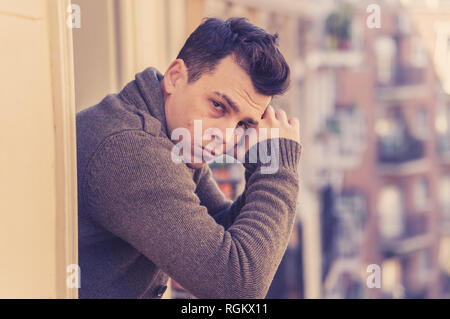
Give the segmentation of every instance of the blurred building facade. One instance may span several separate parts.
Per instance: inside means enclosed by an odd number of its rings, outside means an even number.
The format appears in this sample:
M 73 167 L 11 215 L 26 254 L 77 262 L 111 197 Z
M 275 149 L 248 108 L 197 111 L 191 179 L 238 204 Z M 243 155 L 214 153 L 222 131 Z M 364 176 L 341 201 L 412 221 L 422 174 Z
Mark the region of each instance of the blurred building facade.
M 299 106 L 305 108 L 301 125 L 308 125 L 303 141 L 314 160 L 314 165 L 310 165 L 306 184 L 317 192 L 320 207 L 322 250 L 322 296 L 334 298 L 415 298 L 434 298 L 448 295 L 448 225 L 448 205 L 450 194 L 447 187 L 449 174 L 447 158 L 448 130 L 448 95 L 443 88 L 444 80 L 436 72 L 435 58 L 426 48 L 423 38 L 424 34 L 418 30 L 407 5 L 394 1 L 378 1 L 381 27 L 369 27 L 372 1 L 335 1 L 331 8 L 312 9 L 304 56 L 305 68 L 302 99 Z M 381 266 L 382 280 L 381 289 L 369 288 L 365 281 L 368 277 L 367 266 L 373 264 Z M 437 7 L 442 20 L 449 19 L 449 11 L 442 5 Z M 422 8 L 417 14 L 430 11 Z
M 77 289 L 72 289 L 67 285 L 68 265 L 77 263 L 77 223 L 75 114 L 73 70 L 72 32 L 66 25 L 66 9 L 70 2 L 65 0 L 21 0 L 17 1 L 0 1 L 0 69 L 2 74 L 0 88 L 0 200 L 0 298 L 77 298 Z

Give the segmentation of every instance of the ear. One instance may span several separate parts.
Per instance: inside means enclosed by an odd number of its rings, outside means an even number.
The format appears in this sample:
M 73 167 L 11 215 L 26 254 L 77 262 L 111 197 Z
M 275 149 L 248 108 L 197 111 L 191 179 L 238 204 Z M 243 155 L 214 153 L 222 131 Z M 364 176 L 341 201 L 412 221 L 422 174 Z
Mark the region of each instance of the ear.
M 188 71 L 186 65 L 182 59 L 175 59 L 170 65 L 164 75 L 163 81 L 164 85 L 165 93 L 168 94 L 172 94 L 177 86 L 184 85 L 188 82 Z

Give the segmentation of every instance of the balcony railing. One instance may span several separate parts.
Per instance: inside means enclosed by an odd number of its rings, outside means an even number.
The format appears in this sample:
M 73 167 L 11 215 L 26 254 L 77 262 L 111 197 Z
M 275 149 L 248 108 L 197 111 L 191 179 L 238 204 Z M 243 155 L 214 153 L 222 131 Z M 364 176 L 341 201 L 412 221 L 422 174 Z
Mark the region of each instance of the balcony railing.
M 395 139 L 391 139 L 388 137 L 378 139 L 378 162 L 385 164 L 400 164 L 405 163 L 409 161 L 416 160 L 424 157 L 424 143 L 421 141 L 410 136 L 404 136 L 403 138 Z
M 430 90 L 425 84 L 425 69 L 413 67 L 400 67 L 395 68 L 394 74 L 390 82 L 386 83 L 378 83 L 377 88 L 377 98 L 381 101 L 399 101 L 425 98 L 430 95 Z
M 410 253 L 424 248 L 430 245 L 432 239 L 428 231 L 428 215 L 424 214 L 410 214 L 404 218 L 404 229 L 402 233 L 395 238 L 382 238 L 381 243 L 381 248 L 386 255 L 401 255 Z
M 406 238 L 423 235 L 426 234 L 428 227 L 428 215 L 426 214 L 419 214 L 417 215 L 411 215 L 406 217 L 404 221 L 405 221 L 405 229 L 403 237 Z
M 393 84 L 396 86 L 413 85 L 419 85 L 424 83 L 425 79 L 425 72 L 423 68 L 411 67 L 398 67 L 395 73 L 394 82 Z

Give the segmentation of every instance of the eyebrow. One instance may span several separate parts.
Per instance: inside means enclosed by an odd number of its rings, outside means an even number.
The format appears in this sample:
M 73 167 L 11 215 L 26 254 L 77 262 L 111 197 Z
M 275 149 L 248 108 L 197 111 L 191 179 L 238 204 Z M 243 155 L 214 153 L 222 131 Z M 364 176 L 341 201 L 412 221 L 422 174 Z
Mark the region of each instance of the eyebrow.
M 240 111 L 239 107 L 237 105 L 230 97 L 225 94 L 215 91 L 214 94 L 224 99 L 227 103 L 233 110 L 234 112 L 239 113 Z M 244 119 L 249 123 L 256 126 L 260 123 L 259 122 L 251 118 L 248 117 Z

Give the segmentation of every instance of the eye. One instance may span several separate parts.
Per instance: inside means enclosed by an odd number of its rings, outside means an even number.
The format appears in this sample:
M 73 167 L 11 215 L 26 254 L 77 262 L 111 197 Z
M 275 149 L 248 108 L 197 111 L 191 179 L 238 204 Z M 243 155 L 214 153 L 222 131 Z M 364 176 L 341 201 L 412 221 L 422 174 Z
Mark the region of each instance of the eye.
M 211 101 L 211 102 L 213 106 L 213 108 L 217 110 L 222 113 L 225 112 L 226 109 L 225 108 L 222 104 L 216 101 L 212 100 Z
M 244 128 L 245 129 L 249 128 L 248 127 L 248 126 L 245 122 L 241 121 L 238 123 L 238 126 L 240 126 Z

